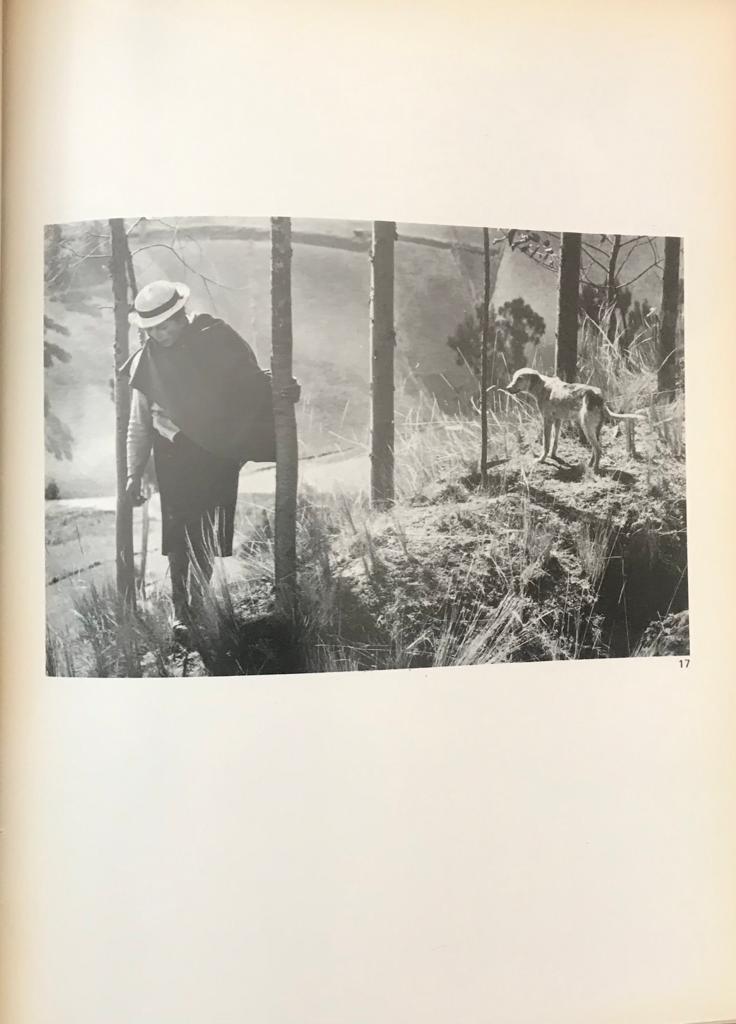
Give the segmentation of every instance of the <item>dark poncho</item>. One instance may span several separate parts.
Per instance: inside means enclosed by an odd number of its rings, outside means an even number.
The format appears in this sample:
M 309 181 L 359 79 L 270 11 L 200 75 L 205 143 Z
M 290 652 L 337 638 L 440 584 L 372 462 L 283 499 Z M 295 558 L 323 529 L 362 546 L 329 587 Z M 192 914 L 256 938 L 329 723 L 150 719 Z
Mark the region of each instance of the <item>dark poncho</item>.
M 206 451 L 220 458 L 247 461 L 272 461 L 275 457 L 270 376 L 260 369 L 250 346 L 225 322 L 206 314 L 198 314 L 173 346 L 165 347 L 149 340 L 145 343 L 130 381 L 131 386 L 143 392 L 150 401 L 158 404 L 185 435 Z

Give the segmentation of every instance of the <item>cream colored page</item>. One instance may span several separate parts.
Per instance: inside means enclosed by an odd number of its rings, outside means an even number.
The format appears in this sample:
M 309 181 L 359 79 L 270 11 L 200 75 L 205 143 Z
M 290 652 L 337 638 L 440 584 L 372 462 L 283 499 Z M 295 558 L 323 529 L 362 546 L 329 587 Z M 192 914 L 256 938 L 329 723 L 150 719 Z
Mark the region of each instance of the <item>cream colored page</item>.
M 16 1024 L 199 1024 L 203 1021 L 341 1024 L 345 1021 L 661 1022 L 723 1019 L 736 1015 L 736 838 L 732 642 L 734 557 L 732 424 L 735 147 L 733 135 L 735 7 L 729 2 L 562 3 L 195 3 L 11 0 L 7 15 L 2 434 L 2 644 L 5 840 L 5 1019 Z M 278 679 L 86 680 L 44 678 L 41 325 L 43 224 L 140 214 L 310 216 L 680 234 L 685 237 L 689 531 L 692 659 L 687 671 L 672 659 L 511 666 L 462 670 Z

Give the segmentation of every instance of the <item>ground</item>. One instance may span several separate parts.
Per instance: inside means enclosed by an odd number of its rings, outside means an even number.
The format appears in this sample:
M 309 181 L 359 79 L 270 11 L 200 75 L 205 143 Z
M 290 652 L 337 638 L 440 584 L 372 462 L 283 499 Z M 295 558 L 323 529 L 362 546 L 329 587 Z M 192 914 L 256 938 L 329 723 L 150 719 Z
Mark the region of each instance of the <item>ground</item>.
M 148 596 L 141 608 L 150 619 L 142 652 L 140 637 L 122 652 L 118 632 L 104 645 L 93 636 L 110 628 L 100 606 L 100 580 L 109 574 L 114 513 L 48 503 L 47 530 L 49 618 L 56 637 L 87 630 L 76 656 L 92 643 L 94 654 L 80 660 L 98 674 L 130 674 L 130 656 L 144 674 L 247 673 L 458 664 L 462 663 L 688 653 L 685 482 L 684 457 L 674 457 L 667 441 L 650 432 L 640 445 L 643 455 L 630 457 L 624 437 L 607 430 L 600 474 L 587 469 L 588 452 L 571 429 L 560 441 L 561 464 L 536 462 L 538 424 L 532 418 L 522 430 L 493 435 L 485 487 L 471 459 L 458 460 L 449 446 L 455 435 L 440 440 L 433 472 L 415 473 L 391 513 L 371 513 L 361 489 L 340 489 L 347 480 L 368 478 L 367 458 L 333 463 L 332 474 L 322 471 L 321 489 L 305 488 L 299 510 L 299 543 L 302 604 L 298 628 L 292 630 L 274 620 L 270 578 L 272 554 L 267 495 L 240 497 L 239 557 L 230 560 L 197 651 L 165 650 L 165 562 L 150 555 Z

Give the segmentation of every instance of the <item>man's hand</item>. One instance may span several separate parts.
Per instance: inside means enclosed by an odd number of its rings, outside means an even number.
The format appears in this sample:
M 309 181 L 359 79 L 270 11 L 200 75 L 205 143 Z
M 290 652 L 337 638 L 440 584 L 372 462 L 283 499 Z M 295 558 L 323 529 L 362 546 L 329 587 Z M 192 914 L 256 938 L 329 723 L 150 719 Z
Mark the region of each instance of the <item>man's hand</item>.
M 143 505 L 146 500 L 141 491 L 141 477 L 132 476 L 128 478 L 125 495 L 130 504 L 136 507 Z
M 285 387 L 280 389 L 274 393 L 280 398 L 287 400 L 295 404 L 300 400 L 301 392 L 301 385 L 296 379 L 292 378 L 291 383 Z
M 295 404 L 300 400 L 301 392 L 301 385 L 296 379 L 292 378 L 291 383 L 285 387 L 278 390 L 274 388 L 273 379 L 273 374 L 271 368 L 263 371 L 270 381 L 272 389 L 272 393 L 275 397 L 287 400 Z

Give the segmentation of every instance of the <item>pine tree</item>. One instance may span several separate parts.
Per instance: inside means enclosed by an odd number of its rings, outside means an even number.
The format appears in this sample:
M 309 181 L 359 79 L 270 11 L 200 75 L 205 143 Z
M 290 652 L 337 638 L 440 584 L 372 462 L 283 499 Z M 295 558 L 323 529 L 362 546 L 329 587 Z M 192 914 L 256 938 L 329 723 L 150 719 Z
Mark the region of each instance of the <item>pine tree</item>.
M 296 604 L 296 510 L 298 479 L 298 451 L 296 421 L 293 401 L 286 396 L 292 383 L 292 352 L 293 348 L 291 290 L 291 218 L 271 218 L 271 293 L 272 315 L 272 363 L 276 449 L 276 483 L 274 528 L 275 576 L 277 607 L 282 615 L 292 615 Z
M 676 237 L 665 237 L 661 322 L 659 330 L 658 363 L 658 391 L 669 400 L 673 397 L 676 383 L 676 364 L 675 345 L 679 298 L 680 258 L 680 239 Z
M 526 365 L 529 360 L 529 350 L 535 351 L 546 331 L 546 322 L 520 296 L 503 304 L 496 310 L 490 304 L 488 329 L 489 337 L 493 336 L 490 365 L 488 369 L 488 386 L 508 381 L 514 371 Z M 458 365 L 463 365 L 480 378 L 481 372 L 482 329 L 484 302 L 480 301 L 472 313 L 467 314 L 447 340 L 447 345 L 455 352 Z M 495 357 L 498 353 L 503 357 L 497 362 Z
M 135 606 L 135 578 L 133 538 L 133 508 L 126 496 L 127 470 L 126 438 L 130 407 L 130 391 L 127 378 L 116 371 L 126 360 L 129 354 L 128 287 L 126 267 L 129 252 L 124 223 L 121 219 L 111 219 L 109 223 L 111 239 L 111 256 L 110 265 L 114 303 L 114 319 L 115 325 L 114 356 L 115 438 L 117 488 L 116 521 L 116 574 L 118 595 L 127 607 Z
M 482 308 L 481 327 L 481 378 L 480 391 L 481 439 L 480 474 L 483 487 L 487 482 L 488 438 L 487 405 L 488 377 L 488 349 L 490 298 L 490 241 L 488 228 L 483 228 L 484 258 L 484 296 Z
M 617 321 L 616 312 L 619 306 L 617 274 L 617 262 L 621 248 L 621 235 L 617 234 L 613 236 L 606 280 L 606 299 L 609 312 L 609 320 L 607 334 L 608 341 L 612 344 L 615 342 Z M 623 320 L 625 325 L 625 312 L 621 311 Z
M 556 374 L 565 381 L 572 382 L 576 380 L 577 366 L 578 298 L 580 279 L 582 237 L 580 233 L 562 233 L 559 279 L 557 336 L 556 345 Z
M 394 355 L 395 342 L 394 319 L 394 248 L 396 229 L 394 222 L 375 221 L 373 225 L 371 296 L 371 383 L 372 405 L 371 430 L 371 503 L 379 508 L 389 507 L 394 501 Z

